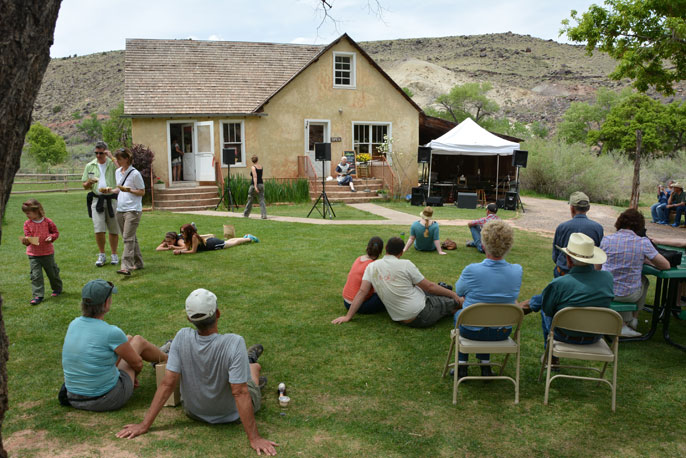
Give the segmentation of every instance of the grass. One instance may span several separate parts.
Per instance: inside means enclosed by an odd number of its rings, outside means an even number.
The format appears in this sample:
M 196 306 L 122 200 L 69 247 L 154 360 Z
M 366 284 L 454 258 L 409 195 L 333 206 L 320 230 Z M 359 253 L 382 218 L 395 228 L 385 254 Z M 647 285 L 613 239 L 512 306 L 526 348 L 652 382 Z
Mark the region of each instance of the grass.
M 331 203 L 331 204 L 337 220 L 383 220 L 383 217 L 351 207 L 341 203 Z M 267 205 L 267 214 L 275 216 L 288 216 L 306 218 L 314 203 L 300 203 L 302 204 L 279 205 Z M 316 209 L 310 214 L 310 219 L 321 219 L 322 215 L 317 210 L 322 211 L 321 201 Z M 253 212 L 259 213 L 259 202 L 257 205 L 253 204 Z
M 434 213 L 434 219 L 440 220 L 445 219 L 476 219 L 486 216 L 486 210 L 482 208 L 473 209 L 460 209 L 452 204 L 447 204 L 442 207 L 433 207 Z M 409 202 L 401 201 L 380 201 L 375 203 L 382 206 L 398 211 L 418 216 L 424 207 L 412 206 Z M 517 216 L 516 212 L 507 210 L 499 209 L 497 215 L 502 219 L 511 219 Z
M 609 388 L 595 384 L 560 379 L 552 386 L 550 406 L 543 406 L 543 384 L 536 382 L 542 345 L 539 315 L 528 315 L 524 322 L 520 405 L 513 405 L 513 387 L 505 382 L 463 383 L 456 406 L 452 405 L 452 380 L 439 378 L 447 352 L 451 320 L 446 319 L 432 329 L 418 330 L 395 324 L 386 315 L 358 316 L 350 323 L 334 327 L 329 321 L 344 312 L 340 295 L 350 263 L 362 253 L 369 236 L 376 234 L 385 239 L 407 229 L 393 226 L 316 226 L 256 220 L 232 221 L 238 233 L 251 232 L 262 242 L 213 253 L 176 257 L 170 253 L 153 251 L 166 230 L 188 222 L 188 216 L 157 212 L 144 213 L 138 233 L 147 268 L 126 279 L 115 275 L 115 267 L 94 268 L 96 251 L 91 224 L 84 210 L 85 193 L 40 195 L 44 207 L 62 233 L 54 248 L 66 288 L 64 296 L 30 307 L 29 269 L 23 247 L 17 241 L 24 219 L 17 196 L 10 198 L 0 249 L 3 262 L 3 313 L 10 342 L 9 380 L 10 406 L 3 427 L 4 440 L 25 445 L 13 455 L 80 455 L 191 456 L 254 456 L 240 424 L 210 426 L 188 419 L 179 408 L 164 408 L 149 434 L 128 442 L 113 436 L 124 424 L 141 421 L 155 391 L 154 371 L 146 367 L 140 377 L 141 386 L 122 410 L 109 413 L 88 413 L 58 406 L 56 395 L 62 382 L 61 347 L 68 323 L 79 314 L 80 289 L 86 281 L 99 277 L 116 282 L 119 289 L 106 320 L 131 334 L 140 334 L 159 345 L 186 325 L 183 302 L 190 291 L 203 286 L 218 294 L 221 310 L 220 331 L 243 334 L 248 345 L 259 342 L 266 348 L 260 361 L 269 380 L 257 421 L 260 434 L 281 444 L 280 456 L 643 456 L 683 456 L 686 452 L 686 442 L 681 426 L 686 399 L 684 353 L 665 344 L 659 335 L 647 342 L 621 344 L 617 413 L 610 413 Z M 515 245 L 508 259 L 524 266 L 522 299 L 540 291 L 551 278 L 550 239 L 517 230 Z M 411 250 L 407 255 L 430 280 L 454 283 L 465 265 L 483 259 L 475 251 L 461 247 L 445 256 Z M 194 215 L 194 221 L 204 231 L 221 233 L 223 218 Z M 283 380 L 293 401 L 287 409 L 278 408 L 276 386 Z M 460 241 L 469 237 L 465 227 L 445 227 L 441 235 Z M 671 327 L 674 340 L 686 342 L 685 326 L 680 321 Z

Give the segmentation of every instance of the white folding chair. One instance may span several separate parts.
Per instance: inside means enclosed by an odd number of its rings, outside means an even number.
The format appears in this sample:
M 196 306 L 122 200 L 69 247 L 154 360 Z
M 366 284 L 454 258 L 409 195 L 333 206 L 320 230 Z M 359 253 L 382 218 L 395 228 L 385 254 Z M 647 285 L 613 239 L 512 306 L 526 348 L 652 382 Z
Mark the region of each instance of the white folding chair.
M 478 303 L 463 309 L 460 313 L 455 327 L 451 332 L 451 342 L 442 377 L 446 375 L 450 367 L 454 368 L 453 393 L 453 404 L 457 404 L 457 393 L 459 384 L 467 380 L 511 380 L 515 387 L 515 405 L 519 402 L 520 347 L 520 330 L 523 317 L 523 310 L 515 304 L 492 304 Z M 496 327 L 513 326 L 513 332 L 506 340 L 498 341 L 479 341 L 468 339 L 459 335 L 459 325 L 481 327 Z M 475 353 L 506 354 L 503 363 L 492 362 L 488 363 L 458 363 L 458 353 Z M 498 376 L 468 376 L 458 379 L 458 369 L 459 365 L 466 366 L 496 366 L 500 368 Z M 515 377 L 504 376 L 503 372 L 511 353 L 516 355 L 515 370 Z M 450 362 L 454 350 L 454 363 Z
M 571 378 L 583 380 L 600 381 L 610 385 L 612 396 L 612 411 L 615 412 L 616 400 L 618 350 L 619 337 L 622 327 L 622 318 L 617 312 L 608 308 L 592 307 L 570 307 L 562 309 L 554 315 L 547 341 L 547 349 L 544 356 L 539 373 L 540 382 L 544 368 L 547 370 L 544 404 L 548 404 L 550 385 L 555 378 Z M 558 341 L 554 339 L 554 332 L 556 328 L 572 331 L 603 335 L 611 337 L 610 346 L 602 337 L 599 341 L 592 344 L 573 344 Z M 553 356 L 561 358 L 603 362 L 602 370 L 591 366 L 583 366 L 551 364 Z M 591 377 L 563 374 L 558 374 L 551 377 L 552 366 L 560 368 L 585 369 L 599 372 L 599 377 Z M 604 376 L 608 363 L 613 363 L 612 381 L 607 380 Z

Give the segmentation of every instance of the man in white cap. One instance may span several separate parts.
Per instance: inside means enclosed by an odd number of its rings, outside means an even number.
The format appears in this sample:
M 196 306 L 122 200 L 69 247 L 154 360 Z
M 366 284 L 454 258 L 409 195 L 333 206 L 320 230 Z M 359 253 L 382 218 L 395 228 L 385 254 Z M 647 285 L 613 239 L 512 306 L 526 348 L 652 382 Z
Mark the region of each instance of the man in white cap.
M 605 252 L 596 246 L 591 238 L 582 233 L 574 233 L 569 236 L 569 241 L 566 247 L 556 247 L 564 254 L 568 271 L 566 275 L 555 278 L 546 287 L 541 294 L 542 300 L 540 306 L 526 301 L 521 304 L 526 312 L 540 310 L 551 318 L 560 310 L 567 307 L 610 307 L 614 296 L 612 275 L 608 272 L 595 269 L 595 265 L 603 264 L 607 258 Z M 557 328 L 555 332 L 555 340 L 576 344 L 591 344 L 599 340 L 599 335 L 564 330 Z
M 213 424 L 233 422 L 240 419 L 252 447 L 259 454 L 276 455 L 275 443 L 261 437 L 258 432 L 254 416 L 261 406 L 261 388 L 267 380 L 260 376 L 261 366 L 257 361 L 263 350 L 262 345 L 253 345 L 247 351 L 243 337 L 235 334 L 219 334 L 217 323 L 221 315 L 217 305 L 217 296 L 202 287 L 192 292 L 186 300 L 186 312 L 188 319 L 198 329 L 184 328 L 179 331 L 172 341 L 164 379 L 158 388 L 142 423 L 126 425 L 116 436 L 120 438 L 133 438 L 147 432 L 165 402 L 169 398 L 180 378 L 180 391 L 186 413 L 191 418 Z

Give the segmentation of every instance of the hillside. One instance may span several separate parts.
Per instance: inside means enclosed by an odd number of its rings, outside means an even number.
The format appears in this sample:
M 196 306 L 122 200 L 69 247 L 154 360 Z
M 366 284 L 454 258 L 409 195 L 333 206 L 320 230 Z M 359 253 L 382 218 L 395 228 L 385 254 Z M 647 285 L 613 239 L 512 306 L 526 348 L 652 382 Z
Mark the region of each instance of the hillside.
M 515 120 L 526 122 L 540 121 L 553 128 L 571 102 L 590 100 L 599 87 L 620 88 L 628 85 L 628 81 L 619 82 L 611 81 L 606 76 L 614 67 L 614 61 L 601 52 L 589 57 L 582 46 L 570 45 L 509 33 L 498 34 L 360 42 L 360 44 L 400 86 L 410 88 L 414 94 L 414 100 L 422 107 L 429 105 L 438 95 L 448 92 L 453 85 L 469 82 L 490 82 L 494 88 L 489 95 L 499 103 L 503 114 Z M 124 51 L 112 51 L 77 57 L 53 59 L 48 68 L 34 109 L 34 118 L 69 138 L 75 131 L 72 113 L 77 112 L 87 115 L 94 113 L 105 114 L 123 100 L 124 84 Z M 677 88 L 677 98 L 683 99 L 685 93 L 683 84 Z

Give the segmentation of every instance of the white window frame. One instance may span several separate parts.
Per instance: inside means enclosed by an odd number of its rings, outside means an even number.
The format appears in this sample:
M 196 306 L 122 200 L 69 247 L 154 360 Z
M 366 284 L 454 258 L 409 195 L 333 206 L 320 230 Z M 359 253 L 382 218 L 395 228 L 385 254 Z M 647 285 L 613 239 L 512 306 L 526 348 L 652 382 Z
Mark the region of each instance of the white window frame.
M 332 78 L 334 88 L 347 89 L 356 89 L 356 53 L 346 52 L 334 52 L 333 55 L 333 74 L 332 72 L 333 80 Z M 351 57 L 350 84 L 346 85 L 340 84 L 336 84 L 336 57 L 338 56 Z
M 356 146 L 355 137 L 355 126 L 361 126 L 359 125 L 370 126 L 387 126 L 387 137 L 392 139 L 392 122 L 374 121 L 353 121 L 351 128 L 351 145 L 353 150 L 355 150 L 355 144 Z M 389 152 L 392 152 L 393 146 L 391 143 Z M 372 144 L 371 140 L 372 136 L 370 131 L 370 141 L 369 145 Z M 370 148 L 370 156 L 371 154 L 371 150 Z
M 223 163 L 223 155 L 221 152 L 223 150 L 225 142 L 224 135 L 224 124 L 240 124 L 241 144 L 241 148 L 242 152 L 243 160 L 242 162 L 237 162 L 230 167 L 246 167 L 247 159 L 247 153 L 245 147 L 245 129 L 244 120 L 240 119 L 239 120 L 233 119 L 224 119 L 220 121 L 220 154 L 221 166 L 223 168 L 227 168 L 229 165 Z

